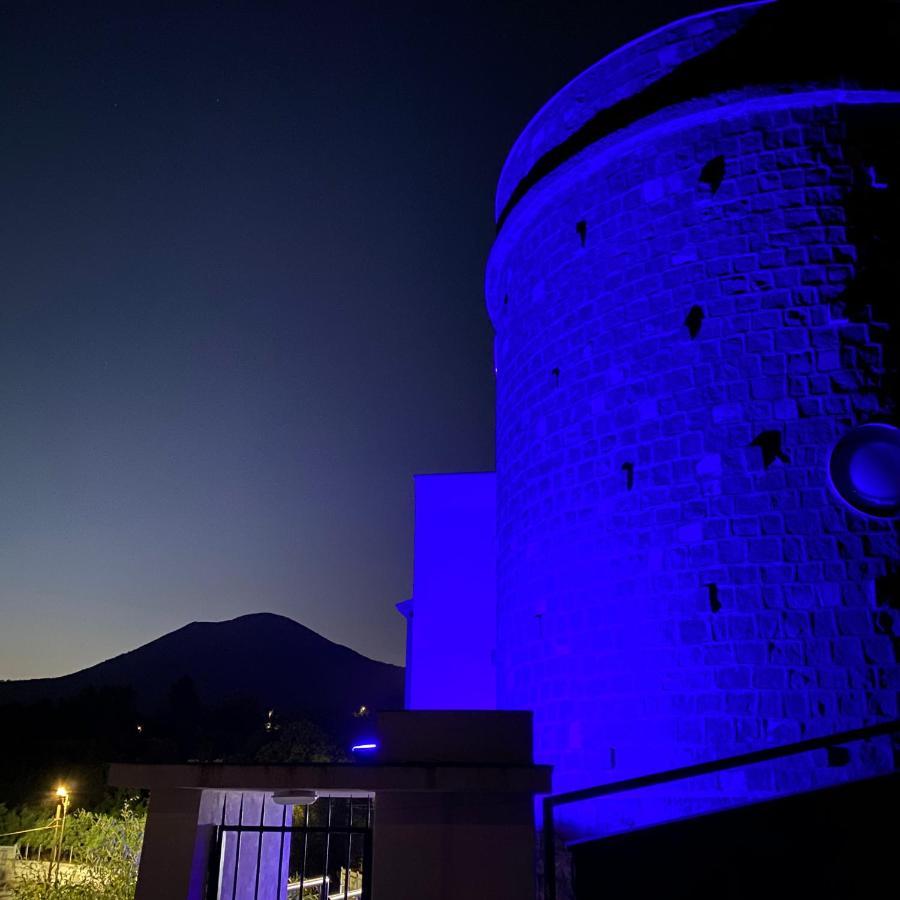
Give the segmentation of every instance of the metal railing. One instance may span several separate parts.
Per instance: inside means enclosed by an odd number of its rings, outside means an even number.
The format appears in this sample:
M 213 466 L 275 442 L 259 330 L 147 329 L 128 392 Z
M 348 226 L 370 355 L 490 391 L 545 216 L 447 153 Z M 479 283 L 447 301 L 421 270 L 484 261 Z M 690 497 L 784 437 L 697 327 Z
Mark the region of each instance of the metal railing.
M 310 896 L 320 900 L 367 900 L 371 894 L 373 802 L 371 797 L 324 797 L 318 799 L 314 805 L 285 809 L 283 824 L 275 825 L 257 824 L 244 824 L 243 801 L 235 824 L 224 823 L 217 827 L 215 840 L 211 847 L 206 896 L 210 900 L 238 897 L 239 883 L 253 886 L 253 897 L 262 900 L 261 879 L 263 864 L 263 838 L 267 835 L 280 840 L 276 850 L 278 862 L 274 882 L 285 889 L 281 900 L 307 900 Z M 255 865 L 246 866 L 241 843 L 244 837 L 251 839 L 255 854 Z M 221 872 L 227 839 L 233 841 L 228 872 Z M 224 873 L 224 883 L 219 883 Z
M 543 805 L 544 900 L 557 900 L 556 867 L 556 832 L 553 811 L 559 806 L 584 801 L 743 767 L 849 743 L 900 733 L 900 719 L 862 728 L 841 732 L 710 761 L 587 788 L 544 796 Z

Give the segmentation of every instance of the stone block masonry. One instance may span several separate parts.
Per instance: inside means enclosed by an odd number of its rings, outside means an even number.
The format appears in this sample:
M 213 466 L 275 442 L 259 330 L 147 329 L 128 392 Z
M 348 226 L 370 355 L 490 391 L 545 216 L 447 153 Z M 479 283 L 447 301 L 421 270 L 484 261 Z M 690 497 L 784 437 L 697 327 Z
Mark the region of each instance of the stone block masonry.
M 564 90 L 544 109 L 507 164 L 497 205 L 503 220 L 487 271 L 487 302 L 497 334 L 498 692 L 501 707 L 534 709 L 538 759 L 555 765 L 555 790 L 566 790 L 898 717 L 898 520 L 864 514 L 842 500 L 829 481 L 829 459 L 836 443 L 867 422 L 895 424 L 896 315 L 900 284 L 900 94 L 888 75 L 859 70 L 852 35 L 841 80 L 806 52 L 807 77 L 785 84 L 741 83 L 741 68 L 762 34 L 801 41 L 807 6 L 775 2 L 703 14 L 639 41 L 592 69 L 588 84 L 612 90 L 609 98 Z M 572 829 L 596 832 L 886 770 L 895 764 L 886 742 L 841 758 L 801 759 L 594 810 L 568 812 Z M 736 63 L 726 90 L 703 93 L 703 59 L 725 43 Z M 865 28 L 896 28 L 897 8 L 873 2 Z M 625 78 L 631 55 L 640 70 L 623 93 L 609 88 L 611 76 Z M 650 52 L 657 55 L 659 82 L 646 73 Z

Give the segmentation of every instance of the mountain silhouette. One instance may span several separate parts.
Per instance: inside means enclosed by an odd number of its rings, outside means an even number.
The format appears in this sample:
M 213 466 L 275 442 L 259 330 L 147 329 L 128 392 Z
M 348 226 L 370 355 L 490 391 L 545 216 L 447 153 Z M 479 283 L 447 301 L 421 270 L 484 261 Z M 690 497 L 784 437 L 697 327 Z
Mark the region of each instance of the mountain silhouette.
M 90 689 L 125 688 L 132 692 L 137 709 L 150 715 L 164 706 L 175 683 L 190 679 L 198 700 L 211 708 L 246 699 L 277 711 L 279 716 L 307 715 L 321 720 L 347 716 L 364 704 L 368 709 L 398 709 L 403 707 L 403 668 L 367 658 L 349 648 L 335 643 L 288 617 L 260 612 L 221 622 L 194 622 L 140 647 L 80 671 L 60 677 L 0 682 L 0 704 L 26 704 L 67 699 Z

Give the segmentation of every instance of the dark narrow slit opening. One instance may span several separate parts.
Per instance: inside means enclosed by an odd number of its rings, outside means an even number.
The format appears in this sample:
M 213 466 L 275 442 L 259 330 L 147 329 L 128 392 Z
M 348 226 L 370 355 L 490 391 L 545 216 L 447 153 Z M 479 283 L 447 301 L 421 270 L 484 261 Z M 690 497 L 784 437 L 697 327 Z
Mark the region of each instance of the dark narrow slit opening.
M 704 317 L 704 313 L 702 307 L 698 305 L 693 305 L 690 309 L 683 323 L 687 328 L 691 339 L 696 339 L 700 331 Z
M 725 175 L 726 167 L 724 156 L 720 155 L 707 161 L 702 167 L 699 178 L 700 183 L 707 185 L 710 189 L 712 195 L 716 194 L 720 187 Z
M 748 446 L 760 448 L 762 455 L 764 468 L 768 469 L 771 464 L 777 460 L 787 463 L 791 461 L 782 448 L 782 436 L 780 432 L 776 430 L 766 430 L 758 434 Z

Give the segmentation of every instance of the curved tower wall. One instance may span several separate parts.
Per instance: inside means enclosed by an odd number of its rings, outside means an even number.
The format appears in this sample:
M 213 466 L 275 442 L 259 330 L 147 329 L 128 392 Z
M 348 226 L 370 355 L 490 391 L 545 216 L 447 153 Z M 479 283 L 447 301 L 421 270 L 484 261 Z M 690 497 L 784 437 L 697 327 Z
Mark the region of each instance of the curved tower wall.
M 487 301 L 496 332 L 498 529 L 498 705 L 535 710 L 536 759 L 554 764 L 556 792 L 898 717 L 897 521 L 863 515 L 840 500 L 827 477 L 832 446 L 865 422 L 893 422 L 894 325 L 900 290 L 896 259 L 900 256 L 900 96 L 875 67 L 854 80 L 829 69 L 836 29 L 806 37 L 818 44 L 790 62 L 810 72 L 784 72 L 770 59 L 778 84 L 740 68 L 804 36 L 797 4 L 755 4 L 693 17 L 631 44 L 574 81 L 546 106 L 520 139 L 505 166 L 498 194 L 499 233 L 487 269 Z M 744 799 L 890 769 L 890 746 L 875 743 L 844 760 L 808 758 L 740 773 L 728 781 L 670 788 L 642 805 L 619 800 L 600 809 L 563 808 L 571 823 L 603 829 L 708 808 L 725 797 Z

